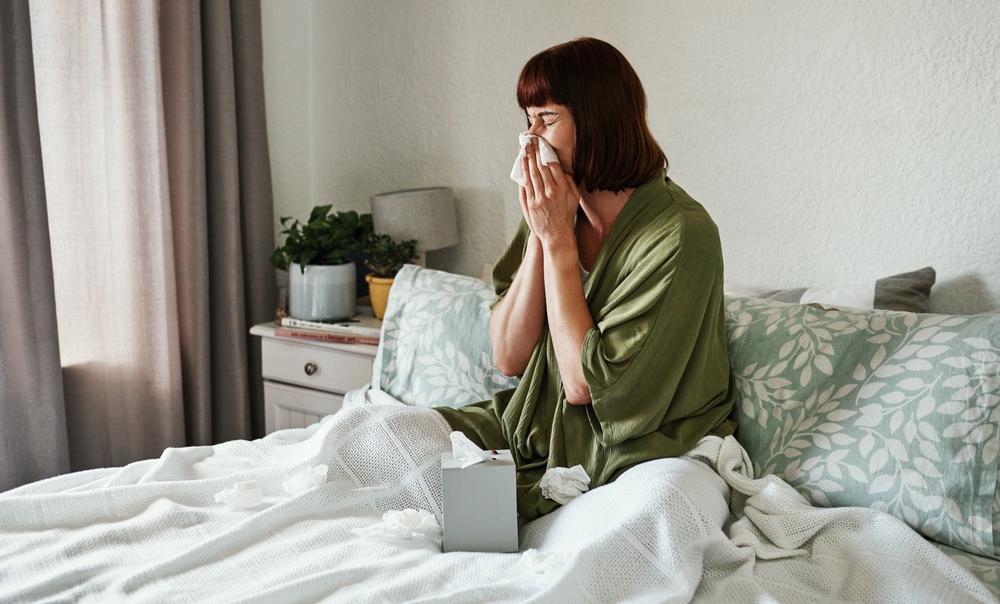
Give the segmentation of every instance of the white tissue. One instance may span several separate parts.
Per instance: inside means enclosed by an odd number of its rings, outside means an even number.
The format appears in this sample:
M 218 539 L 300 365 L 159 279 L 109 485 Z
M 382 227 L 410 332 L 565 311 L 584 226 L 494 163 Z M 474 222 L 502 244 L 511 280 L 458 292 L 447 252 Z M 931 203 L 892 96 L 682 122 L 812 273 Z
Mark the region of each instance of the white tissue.
M 537 138 L 539 142 L 539 147 L 542 164 L 547 165 L 550 163 L 559 163 L 558 157 L 548 142 L 544 139 L 535 135 L 531 135 L 526 132 L 519 135 L 519 142 L 520 148 L 519 153 L 515 161 L 510 177 L 521 186 L 525 186 L 525 177 L 521 165 L 521 161 L 525 154 L 525 145 L 533 138 Z
M 294 496 L 301 494 L 313 488 L 326 483 L 328 469 L 327 465 L 321 464 L 316 466 L 304 469 L 290 479 L 282 483 L 283 488 L 290 494 Z
M 433 514 L 426 510 L 409 508 L 402 510 L 391 510 L 384 513 L 382 522 L 367 527 L 352 529 L 352 533 L 364 537 L 410 539 L 414 537 L 420 537 L 436 543 L 440 543 L 442 533 L 441 528 Z
M 571 468 L 559 467 L 547 469 L 539 484 L 542 496 L 562 504 L 565 504 L 589 489 L 591 479 L 581 465 L 576 465 Z
M 262 491 L 254 480 L 238 483 L 231 488 L 223 490 L 215 495 L 215 501 L 219 503 L 225 503 L 232 510 L 251 509 L 260 505 L 262 501 Z
M 561 569 L 565 564 L 566 560 L 563 555 L 555 553 L 543 553 L 533 548 L 531 548 L 523 552 L 517 564 L 518 567 L 531 573 L 543 575 Z
M 453 456 L 456 462 L 462 462 L 461 469 L 474 465 L 483 461 L 487 461 L 491 459 L 491 455 L 485 451 L 481 449 L 460 431 L 454 431 L 450 433 L 450 438 L 453 445 Z

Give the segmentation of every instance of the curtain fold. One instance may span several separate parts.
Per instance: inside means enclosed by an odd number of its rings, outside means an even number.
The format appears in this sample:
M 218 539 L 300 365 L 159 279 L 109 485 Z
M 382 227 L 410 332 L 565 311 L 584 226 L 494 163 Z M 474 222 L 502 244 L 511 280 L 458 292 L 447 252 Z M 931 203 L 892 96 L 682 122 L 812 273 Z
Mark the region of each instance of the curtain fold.
M 71 469 L 116 466 L 159 455 L 165 447 L 206 444 L 263 435 L 263 405 L 258 342 L 247 333 L 250 325 L 273 318 L 276 280 L 266 257 L 273 247 L 273 214 L 264 111 L 259 1 L 132 0 L 68 3 L 57 0 L 31 0 L 41 146 L 44 163 Z
M 250 325 L 272 319 L 277 285 L 267 256 L 274 247 L 272 194 L 263 91 L 261 18 L 259 2 L 163 2 L 160 6 L 159 34 L 174 240 L 187 444 L 206 444 L 263 435 L 263 395 L 260 368 L 260 342 L 246 333 Z
M 68 471 L 69 464 L 56 317 L 47 211 L 37 113 L 28 0 L 1 0 L 0 5 L 0 491 Z
M 200 20 L 200 8 L 196 2 L 167 2 L 160 5 L 159 28 L 163 105 L 173 238 L 179 338 L 181 360 L 186 443 L 190 445 L 211 445 L 212 408 L 211 349 L 209 331 L 209 262 L 205 157 L 204 107 Z
M 210 202 L 208 211 L 211 303 L 210 314 L 212 342 L 226 342 L 226 346 L 214 347 L 211 360 L 212 372 L 216 379 L 213 384 L 212 395 L 214 404 L 212 430 L 213 438 L 226 440 L 250 433 L 252 423 L 248 407 L 249 387 L 247 376 L 247 339 L 244 335 L 247 322 L 246 308 L 243 302 L 245 291 L 241 205 L 236 88 L 234 68 L 234 50 L 229 2 L 207 2 L 202 4 L 202 27 L 205 104 L 205 134 L 207 189 Z
M 259 2 L 215 2 L 168 2 L 160 5 L 160 44 L 176 264 L 187 439 L 189 444 L 203 444 L 264 435 L 263 396 L 260 368 L 260 341 L 247 336 L 248 326 L 273 318 L 276 284 L 268 256 L 274 246 L 272 198 L 263 91 L 261 18 Z
M 261 6 L 259 1 L 236 1 L 231 3 L 234 79 L 236 90 L 237 147 L 239 176 L 244 287 L 243 303 L 246 316 L 242 334 L 246 339 L 247 327 L 274 319 L 277 295 L 275 272 L 269 258 L 275 247 L 273 197 L 264 95 L 263 48 Z M 249 370 L 249 389 L 252 435 L 262 437 L 265 431 L 263 378 L 261 372 L 261 338 L 249 338 L 245 362 Z

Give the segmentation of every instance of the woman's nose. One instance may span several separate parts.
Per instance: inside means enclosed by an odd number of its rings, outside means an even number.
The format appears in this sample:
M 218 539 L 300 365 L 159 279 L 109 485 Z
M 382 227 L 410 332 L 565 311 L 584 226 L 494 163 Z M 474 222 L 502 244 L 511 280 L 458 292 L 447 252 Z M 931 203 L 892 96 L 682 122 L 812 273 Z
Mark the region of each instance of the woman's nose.
M 541 126 L 537 123 L 531 125 L 527 131 L 530 134 L 535 135 L 539 135 L 540 127 Z

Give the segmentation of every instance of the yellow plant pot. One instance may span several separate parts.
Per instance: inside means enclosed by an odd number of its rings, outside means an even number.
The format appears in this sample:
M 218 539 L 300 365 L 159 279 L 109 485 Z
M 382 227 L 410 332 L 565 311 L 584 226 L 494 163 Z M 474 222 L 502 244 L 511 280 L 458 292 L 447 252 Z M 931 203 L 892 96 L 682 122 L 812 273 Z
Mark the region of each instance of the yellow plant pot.
M 387 278 L 377 277 L 370 273 L 366 276 L 366 280 L 369 285 L 369 295 L 373 310 L 376 317 L 381 320 L 384 316 L 391 287 L 394 280 L 393 278 Z

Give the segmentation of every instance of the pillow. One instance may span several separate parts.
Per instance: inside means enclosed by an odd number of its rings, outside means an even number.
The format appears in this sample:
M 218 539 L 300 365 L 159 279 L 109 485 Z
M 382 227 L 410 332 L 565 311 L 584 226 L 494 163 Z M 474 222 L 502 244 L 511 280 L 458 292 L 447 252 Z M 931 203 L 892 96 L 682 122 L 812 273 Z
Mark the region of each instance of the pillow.
M 738 423 L 736 437 L 747 450 L 757 475 L 773 473 L 789 482 L 814 504 L 825 506 L 867 506 L 888 512 L 931 539 L 977 554 L 994 555 L 1000 550 L 1000 533 L 994 534 L 994 500 L 997 496 L 1000 413 L 1000 316 L 922 315 L 889 311 L 845 312 L 750 298 L 727 298 L 727 333 L 737 395 L 734 417 Z
M 408 404 L 427 407 L 436 406 L 457 407 L 489 399 L 495 391 L 516 387 L 519 380 L 502 375 L 494 366 L 489 336 L 490 305 L 496 297 L 492 287 L 479 279 L 418 267 L 407 263 L 396 275 L 389 296 L 379 345 L 373 365 L 372 389 L 384 392 Z
M 764 290 L 731 283 L 725 283 L 725 295 L 767 299 L 790 303 L 813 304 L 844 309 L 869 310 L 878 309 L 922 313 L 929 312 L 930 291 L 936 280 L 936 273 L 933 268 L 927 267 L 920 270 L 896 275 L 873 281 L 844 286 L 825 288 L 797 288 L 781 290 Z

